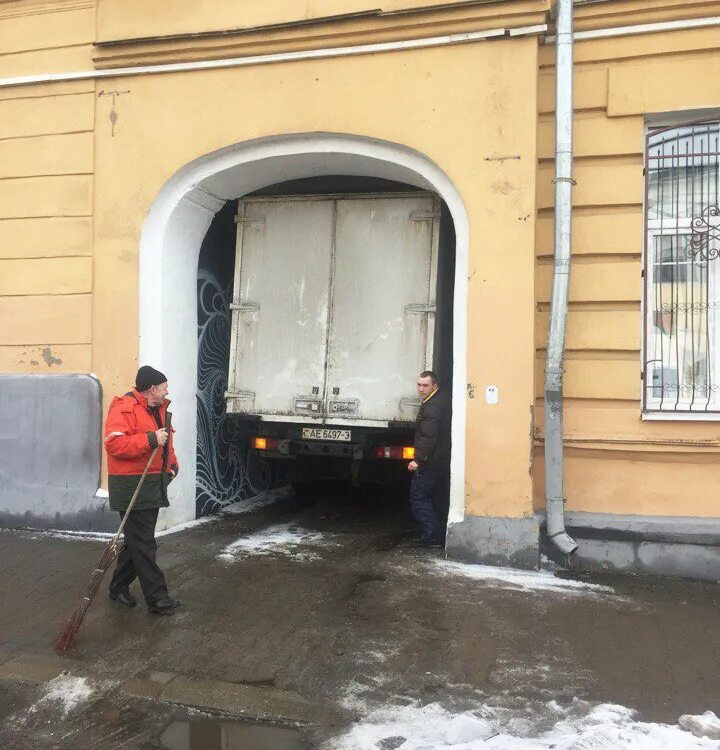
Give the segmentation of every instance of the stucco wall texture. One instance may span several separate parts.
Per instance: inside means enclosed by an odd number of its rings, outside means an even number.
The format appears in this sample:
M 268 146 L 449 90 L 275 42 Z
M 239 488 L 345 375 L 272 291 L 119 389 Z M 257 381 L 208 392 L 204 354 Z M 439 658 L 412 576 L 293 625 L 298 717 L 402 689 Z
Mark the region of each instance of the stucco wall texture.
M 38 3 L 14 0 L 0 6 L 0 222 L 0 373 L 96 373 L 106 400 L 128 388 L 139 359 L 139 240 L 151 205 L 163 186 L 184 164 L 219 149 L 256 138 L 322 132 L 368 137 L 414 149 L 435 162 L 452 181 L 464 200 L 470 223 L 465 511 L 471 516 L 529 517 L 543 504 L 542 385 L 552 259 L 554 47 L 537 34 L 420 49 L 318 60 L 3 87 L 10 76 L 196 60 L 377 42 L 546 23 L 550 2 L 478 2 L 456 7 L 389 1 L 380 14 L 357 2 L 295 3 L 283 0 L 252 6 L 238 2 L 176 3 L 171 14 L 159 0 Z M 656 113 L 714 107 L 720 105 L 720 35 L 712 26 L 583 40 L 576 43 L 574 226 L 566 373 L 566 494 L 570 510 L 606 513 L 716 517 L 716 502 L 707 489 L 720 481 L 718 422 L 642 421 L 640 403 L 643 150 L 646 121 Z M 618 1 L 577 6 L 577 29 L 608 28 L 720 15 L 720 2 Z M 499 404 L 486 404 L 482 392 L 489 383 L 499 387 Z M 212 33 L 242 27 L 240 35 Z

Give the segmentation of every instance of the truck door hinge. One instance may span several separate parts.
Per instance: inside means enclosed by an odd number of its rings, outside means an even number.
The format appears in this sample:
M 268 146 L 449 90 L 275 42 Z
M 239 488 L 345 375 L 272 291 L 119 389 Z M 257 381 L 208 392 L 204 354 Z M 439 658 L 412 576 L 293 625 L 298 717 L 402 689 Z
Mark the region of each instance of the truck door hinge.
M 242 224 L 249 223 L 257 223 L 264 224 L 265 222 L 264 217 L 252 217 L 236 215 L 234 218 L 234 222 L 237 224 L 244 223 Z
M 224 393 L 224 399 L 235 399 L 243 401 L 247 401 L 251 402 L 251 407 L 254 402 L 256 396 L 255 392 L 251 391 L 244 390 L 240 391 L 229 391 L 229 390 Z
M 258 303 L 246 302 L 248 303 L 230 303 L 230 310 L 236 310 L 242 312 L 256 312 L 260 310 L 260 304 Z
M 435 306 L 419 303 L 417 304 L 409 304 L 404 307 L 404 314 L 435 314 L 436 310 Z
M 409 217 L 411 221 L 420 221 L 437 219 L 441 218 L 440 212 L 416 211 L 411 211 Z

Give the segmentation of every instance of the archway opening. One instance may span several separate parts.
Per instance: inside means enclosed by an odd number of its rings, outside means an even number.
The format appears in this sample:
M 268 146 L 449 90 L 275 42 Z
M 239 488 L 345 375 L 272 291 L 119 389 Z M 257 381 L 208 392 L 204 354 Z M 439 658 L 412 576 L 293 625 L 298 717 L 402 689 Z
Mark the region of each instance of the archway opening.
M 195 160 L 175 174 L 164 186 L 153 205 L 143 231 L 140 256 L 140 355 L 143 362 L 156 362 L 171 379 L 176 427 L 176 447 L 183 470 L 172 488 L 171 507 L 164 512 L 160 525 L 167 527 L 196 517 L 198 310 L 190 301 L 197 299 L 198 265 L 200 249 L 214 218 L 229 202 L 271 186 L 295 180 L 341 175 L 355 179 L 366 178 L 388 180 L 437 194 L 444 202 L 455 232 L 455 272 L 453 283 L 452 364 L 453 408 L 450 521 L 462 520 L 464 512 L 465 406 L 467 311 L 468 221 L 463 202 L 451 181 L 430 159 L 406 147 L 361 137 L 317 133 L 270 138 L 238 144 Z
M 320 502 L 318 513 L 323 514 L 323 498 L 335 509 L 348 506 L 340 500 L 361 499 L 364 521 L 374 522 L 389 531 L 408 523 L 408 462 L 376 460 L 377 444 L 386 441 L 412 443 L 412 427 L 395 423 L 390 431 L 376 428 L 352 429 L 353 443 L 339 445 L 293 441 L 291 452 L 270 454 L 254 449 L 253 439 L 256 434 L 299 437 L 297 425 L 273 424 L 273 414 L 257 419 L 262 410 L 227 414 L 228 372 L 232 372 L 231 347 L 233 321 L 239 327 L 242 322 L 232 314 L 233 287 L 240 277 L 235 265 L 241 263 L 243 230 L 238 231 L 238 200 L 230 200 L 215 214 L 201 246 L 198 263 L 198 351 L 197 476 L 196 515 L 201 516 L 244 501 L 277 484 L 291 484 L 306 501 Z M 385 208 L 408 199 L 422 202 L 428 193 L 417 187 L 380 178 L 332 175 L 293 180 L 271 185 L 241 197 L 240 206 L 247 204 L 297 211 L 299 206 L 328 204 L 339 199 L 352 206 L 364 225 L 372 223 Z M 417 371 L 409 374 L 403 390 L 413 396 L 415 376 L 428 365 L 438 374 L 444 390 L 451 394 L 453 375 L 453 304 L 455 269 L 455 231 L 447 204 L 438 199 L 436 248 L 429 280 L 435 309 L 429 326 L 432 339 L 426 361 L 425 343 Z M 385 253 L 375 258 L 364 244 L 362 260 L 377 269 L 372 284 L 375 294 L 393 299 L 396 308 L 403 293 L 388 276 Z M 350 348 L 360 351 L 389 337 L 383 328 L 393 323 L 370 312 L 372 302 L 363 298 L 354 312 L 369 315 L 376 327 L 369 340 L 363 339 L 361 330 L 354 329 Z M 297 291 L 313 286 L 313 276 L 323 272 L 310 263 L 313 251 L 291 258 L 283 247 L 283 261 L 293 263 L 292 288 Z M 269 262 L 262 262 L 253 273 L 266 276 L 278 306 L 290 290 L 277 281 L 277 269 Z M 439 517 L 448 518 L 448 489 L 439 486 L 435 500 Z M 382 369 L 379 352 L 366 358 L 358 358 L 357 368 Z M 306 314 L 297 333 L 303 333 L 308 323 L 318 326 L 304 299 L 303 308 L 289 317 Z M 267 361 L 260 379 L 276 374 Z M 302 231 L 302 216 L 294 215 L 294 231 Z M 339 448 L 343 455 L 324 455 L 320 452 Z M 342 297 L 333 303 L 338 306 L 353 304 Z M 282 349 L 282 362 L 292 357 L 292 352 Z M 413 270 L 403 266 L 404 277 Z M 380 375 L 378 385 L 382 389 L 385 383 Z M 358 460 L 358 452 L 364 452 L 364 460 Z M 388 245 L 387 252 L 399 251 Z M 414 261 L 424 265 L 422 256 Z

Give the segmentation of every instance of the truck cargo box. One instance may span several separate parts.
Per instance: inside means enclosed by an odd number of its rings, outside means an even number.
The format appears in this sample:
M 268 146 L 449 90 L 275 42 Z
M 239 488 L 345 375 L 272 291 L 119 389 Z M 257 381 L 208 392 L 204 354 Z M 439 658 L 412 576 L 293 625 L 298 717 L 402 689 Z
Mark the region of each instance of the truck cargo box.
M 440 209 L 439 198 L 426 192 L 375 194 L 263 197 L 245 199 L 239 202 L 227 407 L 228 413 L 246 415 L 273 422 L 297 422 L 320 426 L 387 426 L 389 422 L 413 420 L 418 406 L 414 385 L 418 372 L 432 368 L 433 358 Z

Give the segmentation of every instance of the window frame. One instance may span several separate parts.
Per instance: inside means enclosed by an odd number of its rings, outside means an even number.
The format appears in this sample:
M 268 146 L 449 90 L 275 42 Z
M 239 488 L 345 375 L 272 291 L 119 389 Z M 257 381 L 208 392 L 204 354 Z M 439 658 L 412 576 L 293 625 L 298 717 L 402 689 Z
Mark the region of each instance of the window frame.
M 656 121 L 646 120 L 643 144 L 643 199 L 642 208 L 643 226 L 642 249 L 641 337 L 640 360 L 641 394 L 640 403 L 642 421 L 720 421 L 720 392 L 716 390 L 714 398 L 708 402 L 713 407 L 707 410 L 694 408 L 660 410 L 660 406 L 665 399 L 651 396 L 652 385 L 648 385 L 648 378 L 653 370 L 652 363 L 662 360 L 648 358 L 655 353 L 649 342 L 650 332 L 650 296 L 654 288 L 654 277 L 656 265 L 654 261 L 654 238 L 661 236 L 669 237 L 692 234 L 692 222 L 694 217 L 677 217 L 665 229 L 663 218 L 649 219 L 649 198 L 650 176 L 649 171 L 650 137 L 663 132 L 705 125 L 720 125 L 720 111 L 712 110 L 698 115 L 698 119 L 688 119 L 688 113 L 665 114 Z M 707 327 L 716 330 L 713 339 L 716 343 L 711 352 L 711 371 L 720 385 L 720 319 L 718 309 L 714 308 L 708 314 Z M 708 266 L 707 282 L 709 295 L 720 290 L 720 258 L 712 266 Z M 700 401 L 707 402 L 707 396 Z

